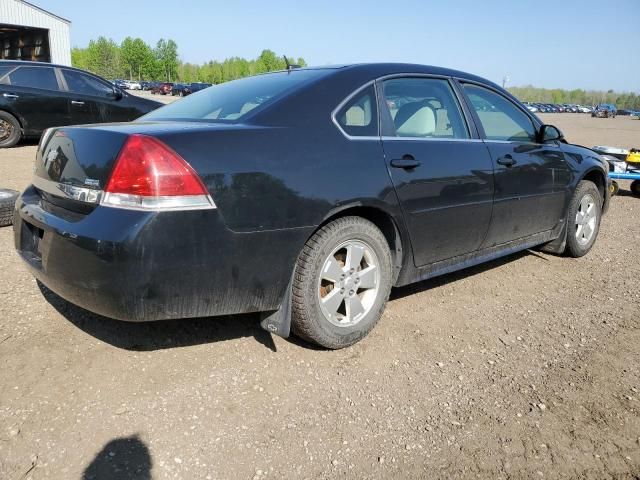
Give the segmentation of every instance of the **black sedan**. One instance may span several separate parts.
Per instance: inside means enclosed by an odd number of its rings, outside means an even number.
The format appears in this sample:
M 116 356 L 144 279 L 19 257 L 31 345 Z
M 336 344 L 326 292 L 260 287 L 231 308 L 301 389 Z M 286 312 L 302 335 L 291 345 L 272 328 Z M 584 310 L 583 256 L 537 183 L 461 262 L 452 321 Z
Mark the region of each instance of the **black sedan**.
M 23 138 L 38 138 L 46 128 L 57 126 L 133 120 L 161 106 L 161 103 L 130 95 L 102 78 L 78 69 L 46 63 L 19 61 L 0 61 L 0 148 L 13 146 Z
M 557 127 L 544 125 L 508 92 L 491 82 L 469 74 L 441 68 L 400 64 L 364 64 L 351 66 L 297 69 L 260 75 L 213 86 L 128 123 L 50 129 L 45 133 L 38 150 L 33 181 L 17 202 L 14 221 L 15 247 L 38 280 L 62 297 L 93 312 L 120 320 L 139 321 L 261 312 L 263 328 L 286 337 L 290 332 L 328 348 L 347 347 L 364 337 L 380 318 L 392 286 L 402 286 L 534 247 L 575 257 L 588 253 L 597 238 L 601 216 L 609 204 L 607 166 L 596 152 L 566 143 Z

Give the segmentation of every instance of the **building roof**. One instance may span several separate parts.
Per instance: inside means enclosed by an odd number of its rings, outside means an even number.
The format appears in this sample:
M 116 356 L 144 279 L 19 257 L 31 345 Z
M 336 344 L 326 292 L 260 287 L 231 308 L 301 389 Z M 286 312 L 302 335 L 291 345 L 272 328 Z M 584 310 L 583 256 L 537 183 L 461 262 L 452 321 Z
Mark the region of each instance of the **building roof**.
M 68 24 L 71 24 L 71 21 L 62 17 L 61 17 L 31 3 L 24 0 L 16 0 L 30 7 L 48 15 L 55 18 L 65 22 Z

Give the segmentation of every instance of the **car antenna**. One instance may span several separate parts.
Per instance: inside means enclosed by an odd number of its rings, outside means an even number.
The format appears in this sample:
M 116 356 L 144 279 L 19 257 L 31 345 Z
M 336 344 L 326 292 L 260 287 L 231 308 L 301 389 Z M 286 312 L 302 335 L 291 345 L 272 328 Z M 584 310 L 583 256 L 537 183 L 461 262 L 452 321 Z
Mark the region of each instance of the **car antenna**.
M 291 71 L 292 69 L 299 68 L 297 69 L 301 68 L 301 66 L 296 64 L 291 64 L 288 59 L 285 55 L 283 55 L 286 65 L 286 69 L 287 71 Z

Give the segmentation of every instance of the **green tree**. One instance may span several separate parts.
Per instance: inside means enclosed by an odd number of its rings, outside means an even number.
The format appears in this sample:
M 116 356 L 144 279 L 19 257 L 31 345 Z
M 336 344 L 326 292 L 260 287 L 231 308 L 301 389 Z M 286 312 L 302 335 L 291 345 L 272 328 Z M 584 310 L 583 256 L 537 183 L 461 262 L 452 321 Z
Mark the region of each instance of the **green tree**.
M 154 56 L 150 47 L 140 38 L 133 39 L 127 36 L 123 41 L 120 47 L 121 59 L 122 68 L 129 74 L 129 78 L 133 79 L 135 76 L 140 80 L 144 76 L 149 77 L 150 75 L 145 70 L 151 67 L 150 62 L 154 61 Z
M 169 81 L 176 79 L 178 63 L 178 48 L 176 43 L 170 39 L 166 41 L 162 37 L 158 42 L 154 53 L 157 60 L 162 67 L 165 78 Z
M 88 59 L 87 48 L 82 48 L 74 47 L 71 51 L 71 56 L 72 66 L 85 70 L 89 70 L 89 64 Z
M 120 65 L 120 54 L 118 45 L 112 40 L 101 36 L 96 40 L 90 41 L 86 51 L 86 61 L 87 69 L 105 78 L 117 78 L 122 72 Z

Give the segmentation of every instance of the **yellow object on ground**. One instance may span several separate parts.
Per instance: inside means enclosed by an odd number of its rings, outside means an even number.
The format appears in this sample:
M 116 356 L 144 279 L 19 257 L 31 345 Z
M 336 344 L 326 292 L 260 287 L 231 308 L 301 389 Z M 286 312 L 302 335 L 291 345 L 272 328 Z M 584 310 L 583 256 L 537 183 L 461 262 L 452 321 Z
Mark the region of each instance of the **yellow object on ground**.
M 626 160 L 627 163 L 636 164 L 640 167 L 640 150 L 634 150 L 632 149 L 630 153 L 627 155 Z

